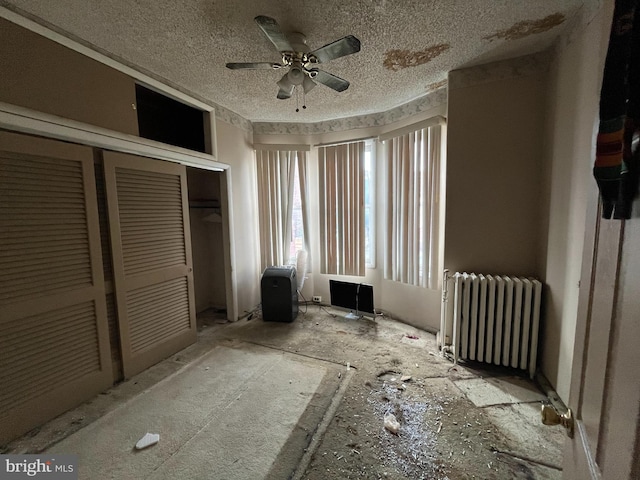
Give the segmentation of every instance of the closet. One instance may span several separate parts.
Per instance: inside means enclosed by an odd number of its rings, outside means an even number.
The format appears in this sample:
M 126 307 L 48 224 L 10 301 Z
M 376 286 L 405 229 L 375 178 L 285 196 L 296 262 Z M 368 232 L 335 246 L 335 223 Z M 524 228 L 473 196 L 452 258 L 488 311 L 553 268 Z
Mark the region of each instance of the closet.
M 14 133 L 0 131 L 0 327 L 0 443 L 25 432 L 102 391 L 120 379 L 129 378 L 196 341 L 196 314 L 186 169 L 183 165 Z
M 0 445 L 89 399 L 123 379 L 127 379 L 196 341 L 196 290 L 207 291 L 206 305 L 225 309 L 231 275 L 228 233 L 220 252 L 204 251 L 223 242 L 218 237 L 197 248 L 198 269 L 213 279 L 194 281 L 187 168 L 183 163 L 221 170 L 226 167 L 215 160 L 215 127 L 211 112 L 185 105 L 144 88 L 137 79 L 0 18 L 0 63 L 7 74 L 0 77 L 0 194 Z M 227 205 L 220 195 L 220 173 L 194 173 L 215 179 L 205 198 Z M 228 219 L 223 211 L 210 230 L 227 230 Z M 208 256 L 208 266 L 199 260 Z M 173 128 L 178 123 L 186 128 Z
M 187 176 L 192 249 L 193 255 L 196 310 L 198 314 L 208 312 L 219 316 L 226 315 L 227 311 L 226 300 L 227 296 L 224 260 L 223 227 L 223 215 L 221 201 L 221 172 L 216 172 L 187 167 Z

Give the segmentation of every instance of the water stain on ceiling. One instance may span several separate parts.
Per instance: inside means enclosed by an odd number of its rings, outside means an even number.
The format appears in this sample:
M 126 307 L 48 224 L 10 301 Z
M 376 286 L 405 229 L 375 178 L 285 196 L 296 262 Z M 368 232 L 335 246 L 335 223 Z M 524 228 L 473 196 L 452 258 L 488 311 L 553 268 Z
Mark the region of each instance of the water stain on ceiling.
M 512 40 L 518 40 L 528 36 L 545 32 L 561 24 L 565 21 L 565 16 L 560 13 L 555 13 L 540 19 L 534 20 L 526 20 L 518 22 L 509 28 L 508 29 L 500 30 L 489 36 L 484 37 L 484 39 L 492 41 L 497 39 Z
M 396 49 L 389 50 L 384 54 L 383 66 L 388 69 L 393 71 L 397 71 L 404 68 L 413 67 L 424 64 L 429 62 L 446 51 L 450 48 L 450 44 L 437 44 L 419 51 L 415 51 Z

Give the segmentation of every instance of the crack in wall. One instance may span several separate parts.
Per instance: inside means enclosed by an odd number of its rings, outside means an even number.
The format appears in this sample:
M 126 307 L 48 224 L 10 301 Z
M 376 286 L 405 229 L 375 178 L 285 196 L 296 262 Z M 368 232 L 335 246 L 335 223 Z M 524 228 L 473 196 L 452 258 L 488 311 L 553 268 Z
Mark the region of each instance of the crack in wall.
M 499 39 L 509 40 L 509 41 L 522 39 L 528 36 L 545 32 L 563 23 L 566 19 L 564 14 L 560 13 L 555 13 L 541 19 L 533 20 L 526 20 L 518 22 L 509 28 L 502 30 L 500 30 L 493 34 L 482 38 L 492 41 Z
M 388 69 L 393 71 L 397 71 L 404 68 L 413 67 L 424 64 L 429 62 L 446 51 L 450 48 L 450 44 L 437 44 L 419 51 L 411 51 L 407 49 L 395 49 L 389 50 L 385 53 L 385 57 L 383 61 L 383 66 Z

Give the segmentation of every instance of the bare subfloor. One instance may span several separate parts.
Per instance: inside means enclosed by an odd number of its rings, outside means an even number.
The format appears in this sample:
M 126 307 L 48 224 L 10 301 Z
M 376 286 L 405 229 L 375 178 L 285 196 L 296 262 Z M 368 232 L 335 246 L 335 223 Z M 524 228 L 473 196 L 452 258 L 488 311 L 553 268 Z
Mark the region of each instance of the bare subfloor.
M 434 335 L 386 318 L 348 320 L 316 305 L 309 305 L 293 323 L 263 323 L 258 313 L 236 323 L 226 323 L 211 311 L 199 316 L 199 338 L 198 343 L 10 444 L 3 453 L 35 453 L 49 450 L 58 442 L 100 418 L 218 346 L 256 345 L 326 362 L 335 382 L 325 382 L 322 392 L 303 415 L 274 462 L 268 478 L 339 479 L 527 479 L 561 479 L 562 427 L 544 427 L 539 420 L 540 401 L 547 398 L 525 375 L 513 370 L 492 368 L 481 365 L 455 365 L 438 355 Z M 397 435 L 384 429 L 384 415 L 393 413 L 401 425 Z

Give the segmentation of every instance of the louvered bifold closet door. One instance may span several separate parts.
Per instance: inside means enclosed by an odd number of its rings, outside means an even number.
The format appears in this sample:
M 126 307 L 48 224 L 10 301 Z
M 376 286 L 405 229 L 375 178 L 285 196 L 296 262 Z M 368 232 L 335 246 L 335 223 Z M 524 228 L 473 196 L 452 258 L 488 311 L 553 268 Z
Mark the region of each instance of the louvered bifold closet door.
M 92 150 L 85 147 L 0 131 L 0 444 L 33 428 L 90 398 L 111 385 L 112 379 Z
M 104 161 L 117 309 L 123 359 L 124 376 L 128 378 L 196 341 L 195 307 L 186 177 L 186 168 L 182 165 L 111 152 L 104 152 Z

